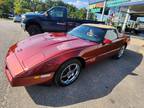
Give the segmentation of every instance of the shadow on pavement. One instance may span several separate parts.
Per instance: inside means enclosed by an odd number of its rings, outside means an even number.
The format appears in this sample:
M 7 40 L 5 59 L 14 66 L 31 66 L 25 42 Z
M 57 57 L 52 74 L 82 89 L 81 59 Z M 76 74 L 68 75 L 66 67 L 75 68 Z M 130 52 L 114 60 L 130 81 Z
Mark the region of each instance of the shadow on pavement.
M 124 56 L 120 59 L 118 60 L 108 59 L 93 65 L 86 67 L 82 72 L 79 78 L 76 82 L 71 85 L 67 87 L 57 87 L 53 85 L 51 86 L 34 86 L 26 87 L 26 89 L 28 93 L 35 103 L 39 105 L 49 106 L 58 107 L 70 105 L 78 103 L 87 101 L 89 100 L 101 98 L 109 94 L 117 84 L 121 81 L 128 75 L 134 75 L 136 78 L 138 75 L 138 73 L 132 73 L 135 69 L 141 62 L 143 57 L 142 55 L 132 51 L 128 50 L 127 51 Z

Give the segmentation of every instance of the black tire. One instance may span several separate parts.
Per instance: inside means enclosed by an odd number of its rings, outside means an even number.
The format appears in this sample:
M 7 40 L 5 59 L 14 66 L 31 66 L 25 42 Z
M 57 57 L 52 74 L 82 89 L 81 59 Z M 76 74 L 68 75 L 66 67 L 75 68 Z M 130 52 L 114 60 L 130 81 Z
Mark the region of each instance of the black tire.
M 113 58 L 116 59 L 120 59 L 123 55 L 125 51 L 127 46 L 125 45 L 123 45 L 118 52 Z
M 28 32 L 30 36 L 42 33 L 42 31 L 40 27 L 38 26 L 40 25 L 32 24 L 34 25 L 29 25 L 27 28 L 27 32 Z
M 79 60 L 75 59 L 71 59 L 73 60 L 70 60 L 61 65 L 61 66 L 56 73 L 54 77 L 54 81 L 57 86 L 64 86 L 62 87 L 67 86 L 71 84 L 76 81 L 77 77 L 78 78 L 81 71 L 82 65 Z M 67 82 L 67 83 L 62 80 L 61 78 L 64 73 L 65 71 L 66 73 L 66 70 L 68 67 L 74 65 L 72 64 L 77 64 L 77 66 L 79 66 L 78 72 L 79 71 L 77 75 L 75 73 L 76 76 L 74 80 Z M 67 72 L 65 76 L 67 76 L 68 72 Z M 65 78 L 69 79 L 66 77 L 65 77 Z M 77 71 L 76 72 L 77 74 Z

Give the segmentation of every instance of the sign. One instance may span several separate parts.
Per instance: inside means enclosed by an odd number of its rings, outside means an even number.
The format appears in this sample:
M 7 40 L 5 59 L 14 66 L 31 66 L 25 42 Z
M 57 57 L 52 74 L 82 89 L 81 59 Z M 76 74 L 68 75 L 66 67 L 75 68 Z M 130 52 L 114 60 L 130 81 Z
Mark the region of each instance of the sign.
M 106 3 L 107 8 L 108 7 L 112 7 L 119 6 L 125 3 L 131 1 L 129 0 L 108 0 Z
M 138 5 L 136 6 L 143 5 L 144 5 L 144 0 L 129 0 L 129 2 L 125 3 L 124 3 L 120 6 L 131 6 Z
M 97 13 L 101 12 L 101 8 L 94 8 L 96 9 L 91 9 L 89 10 L 93 13 Z
M 89 0 L 89 4 L 95 4 L 100 2 L 104 2 L 104 0 Z
M 106 6 L 109 7 L 113 7 L 126 5 L 131 4 L 132 6 L 132 3 L 138 3 L 144 1 L 144 0 L 107 0 L 107 2 Z
M 91 9 L 98 8 L 103 8 L 104 4 L 105 3 L 102 2 L 98 3 L 89 5 L 90 10 Z
M 134 5 L 131 3 L 137 3 L 144 2 L 144 0 L 107 0 L 106 5 L 106 7 L 114 7 L 126 5 Z M 98 7 L 103 7 L 102 2 L 104 5 L 104 1 L 106 0 L 89 0 L 89 2 L 90 6 L 89 4 L 90 9 L 92 9 Z
M 89 6 L 90 12 L 95 13 L 101 13 L 102 11 L 103 5 L 104 7 L 104 2 L 100 2 L 105 0 L 94 0 L 95 2 L 95 4 L 90 4 Z
M 130 0 L 131 2 L 135 2 L 144 1 L 144 0 Z

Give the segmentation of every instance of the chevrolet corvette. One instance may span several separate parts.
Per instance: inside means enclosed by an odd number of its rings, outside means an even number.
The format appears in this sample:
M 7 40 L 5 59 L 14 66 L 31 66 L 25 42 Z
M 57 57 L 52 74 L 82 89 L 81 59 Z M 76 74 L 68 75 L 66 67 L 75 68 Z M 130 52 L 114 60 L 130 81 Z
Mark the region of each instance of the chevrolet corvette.
M 116 28 L 114 27 L 101 24 L 83 24 L 66 33 L 47 33 L 41 34 L 26 38 L 26 39 L 19 42 L 11 46 L 9 49 L 5 59 L 5 67 L 4 71 L 12 87 L 13 86 L 28 86 L 38 84 L 54 82 L 57 86 L 67 86 L 73 83 L 79 77 L 82 68 L 89 64 L 97 62 L 105 58 L 109 57 L 113 57 L 118 59 L 122 57 L 128 44 L 130 40 L 129 36 L 119 34 Z

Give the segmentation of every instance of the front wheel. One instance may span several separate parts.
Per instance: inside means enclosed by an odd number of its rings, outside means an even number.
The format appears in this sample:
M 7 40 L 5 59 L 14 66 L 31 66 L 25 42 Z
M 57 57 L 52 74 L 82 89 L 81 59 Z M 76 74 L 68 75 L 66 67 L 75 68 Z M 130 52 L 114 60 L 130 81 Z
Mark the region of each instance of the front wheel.
M 73 83 L 78 77 L 80 73 L 82 65 L 81 65 L 80 61 L 76 60 L 78 59 L 75 59 L 71 60 L 67 62 L 64 63 L 56 73 L 55 76 L 54 80 L 56 85 L 61 86 L 67 86 Z
M 28 32 L 30 36 L 42 33 L 42 32 L 41 28 L 37 25 L 29 25 L 27 29 Z

